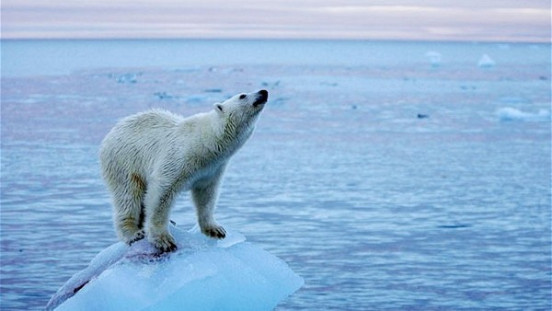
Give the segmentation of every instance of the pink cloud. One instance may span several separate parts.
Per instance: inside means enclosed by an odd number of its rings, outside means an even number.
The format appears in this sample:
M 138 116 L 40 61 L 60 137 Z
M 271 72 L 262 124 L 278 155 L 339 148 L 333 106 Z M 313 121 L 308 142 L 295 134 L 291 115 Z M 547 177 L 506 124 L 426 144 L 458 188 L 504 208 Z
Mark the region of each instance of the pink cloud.
M 4 0 L 2 4 L 2 38 L 297 38 L 427 40 L 525 41 L 550 42 L 550 4 L 542 1 L 480 1 L 470 0 L 462 3 L 448 4 L 443 1 L 415 1 L 411 0 L 381 1 L 330 0 L 310 1 L 273 0 L 269 1 L 240 0 L 229 2 L 220 0 L 194 1 L 161 0 L 155 1 L 104 0 L 72 1 L 52 3 L 35 0 Z

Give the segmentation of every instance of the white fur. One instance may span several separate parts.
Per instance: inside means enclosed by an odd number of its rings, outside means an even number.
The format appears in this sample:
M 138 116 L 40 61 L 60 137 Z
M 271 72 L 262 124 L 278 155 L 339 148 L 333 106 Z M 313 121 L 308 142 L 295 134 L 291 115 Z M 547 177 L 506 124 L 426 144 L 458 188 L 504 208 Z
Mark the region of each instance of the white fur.
M 217 224 L 213 215 L 222 176 L 229 159 L 245 142 L 253 132 L 256 120 L 266 101 L 267 91 L 260 91 L 255 93 L 237 95 L 222 103 L 217 103 L 212 111 L 198 114 L 185 118 L 163 110 L 151 110 L 124 118 L 107 134 L 102 143 L 100 157 L 103 176 L 112 195 L 114 206 L 114 222 L 119 237 L 129 244 L 146 236 L 159 249 L 163 251 L 175 250 L 176 244 L 167 229 L 170 210 L 173 200 L 180 191 L 191 190 L 197 213 L 199 226 L 204 234 L 217 238 L 224 238 L 225 230 Z

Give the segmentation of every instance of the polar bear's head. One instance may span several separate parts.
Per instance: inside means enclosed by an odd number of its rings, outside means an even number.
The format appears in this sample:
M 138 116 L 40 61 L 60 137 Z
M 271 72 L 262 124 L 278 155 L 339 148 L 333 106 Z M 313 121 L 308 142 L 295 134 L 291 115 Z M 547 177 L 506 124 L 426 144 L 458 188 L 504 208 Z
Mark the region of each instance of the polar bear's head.
M 221 103 L 216 103 L 214 108 L 218 115 L 223 120 L 224 128 L 224 132 L 227 134 L 242 136 L 243 135 L 249 136 L 252 132 L 259 114 L 263 109 L 268 97 L 268 92 L 265 90 L 261 90 L 253 93 L 244 93 L 238 94 Z

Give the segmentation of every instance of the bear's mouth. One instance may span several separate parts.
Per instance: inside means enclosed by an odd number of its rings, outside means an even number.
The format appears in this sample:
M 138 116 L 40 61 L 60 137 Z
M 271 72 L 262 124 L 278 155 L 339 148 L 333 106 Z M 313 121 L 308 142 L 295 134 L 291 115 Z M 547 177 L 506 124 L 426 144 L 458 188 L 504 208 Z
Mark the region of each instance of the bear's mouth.
M 261 100 L 260 99 L 256 100 L 253 104 L 253 107 L 256 107 L 264 105 L 266 102 L 266 98 L 265 100 Z

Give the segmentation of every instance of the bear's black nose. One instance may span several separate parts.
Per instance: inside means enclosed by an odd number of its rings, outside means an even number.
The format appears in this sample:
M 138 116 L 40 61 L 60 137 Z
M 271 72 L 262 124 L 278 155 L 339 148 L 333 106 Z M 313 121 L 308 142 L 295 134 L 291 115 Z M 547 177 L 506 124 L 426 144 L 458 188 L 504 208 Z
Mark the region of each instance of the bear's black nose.
M 258 92 L 261 96 L 261 99 L 264 99 L 266 101 L 268 98 L 268 91 L 266 90 L 261 90 Z

